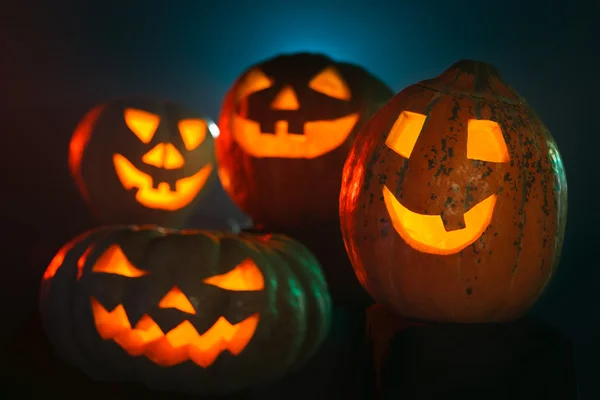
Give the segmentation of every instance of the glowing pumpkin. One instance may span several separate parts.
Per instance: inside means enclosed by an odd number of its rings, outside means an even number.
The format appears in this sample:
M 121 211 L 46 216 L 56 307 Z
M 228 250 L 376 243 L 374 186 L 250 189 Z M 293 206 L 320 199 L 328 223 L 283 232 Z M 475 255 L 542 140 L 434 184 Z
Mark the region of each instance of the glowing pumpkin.
M 487 64 L 466 60 L 453 65 L 439 77 L 410 86 L 395 96 L 389 104 L 376 114 L 359 136 L 346 162 L 340 199 L 341 226 L 347 250 L 359 280 L 376 300 L 406 317 L 442 321 L 477 322 L 512 320 L 523 314 L 536 300 L 549 281 L 559 260 L 566 222 L 567 192 L 566 177 L 558 150 L 550 133 L 523 98 L 501 79 L 496 69 Z
M 174 104 L 159 101 L 123 100 L 105 104 L 92 109 L 79 123 L 71 140 L 69 151 L 69 166 L 76 183 L 85 200 L 103 223 L 152 223 L 177 227 L 182 225 L 200 199 L 210 189 L 210 179 L 214 176 L 215 162 L 212 137 L 208 128 L 217 128 L 212 121 Z
M 58 354 L 96 380 L 138 381 L 152 388 L 193 393 L 218 393 L 231 392 L 272 380 L 297 367 L 312 356 L 326 335 L 329 325 L 330 303 L 324 278 L 314 257 L 305 247 L 287 237 L 276 235 L 258 236 L 202 231 L 170 231 L 153 227 L 111 227 L 88 232 L 64 246 L 51 262 L 44 275 L 41 292 L 41 312 L 46 333 Z
M 217 157 L 219 161 L 219 174 L 224 187 L 236 204 L 257 223 L 272 231 L 302 228 L 338 220 L 337 207 L 343 164 L 355 135 L 373 113 L 392 96 L 392 92 L 380 81 L 358 66 L 334 61 L 324 55 L 301 53 L 272 58 L 249 68 L 234 84 L 225 98 L 219 122 L 221 133 L 216 142 Z

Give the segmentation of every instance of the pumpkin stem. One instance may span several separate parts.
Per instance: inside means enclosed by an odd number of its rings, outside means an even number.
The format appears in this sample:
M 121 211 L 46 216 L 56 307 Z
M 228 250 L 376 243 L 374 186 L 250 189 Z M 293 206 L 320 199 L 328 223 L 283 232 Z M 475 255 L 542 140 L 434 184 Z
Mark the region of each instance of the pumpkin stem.
M 459 70 L 463 73 L 467 73 L 475 76 L 479 78 L 486 78 L 493 77 L 501 80 L 502 79 L 499 72 L 497 68 L 490 64 L 485 62 L 467 59 L 463 59 L 453 64 L 447 71 L 452 70 Z
M 418 85 L 426 88 L 453 95 L 464 95 L 476 97 L 484 99 L 489 102 L 524 103 L 525 99 L 513 88 L 503 80 L 498 70 L 491 64 L 484 62 L 465 59 L 455 63 L 446 70 L 438 77 L 420 82 Z

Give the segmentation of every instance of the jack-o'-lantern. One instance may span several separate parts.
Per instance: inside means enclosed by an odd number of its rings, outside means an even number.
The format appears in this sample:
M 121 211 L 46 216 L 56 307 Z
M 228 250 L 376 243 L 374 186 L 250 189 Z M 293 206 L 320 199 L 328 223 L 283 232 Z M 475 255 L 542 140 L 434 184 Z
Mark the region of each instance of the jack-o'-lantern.
M 315 352 L 328 331 L 331 306 L 324 277 L 314 256 L 301 244 L 281 235 L 239 235 L 206 231 L 178 231 L 152 227 L 121 227 L 101 228 L 82 235 L 63 247 L 51 262 L 43 277 L 40 306 L 45 330 L 56 351 L 69 362 L 95 379 L 115 381 L 137 381 L 155 389 L 196 393 L 218 393 L 231 392 L 272 380 L 299 366 Z
M 511 87 L 503 82 L 496 69 L 488 64 L 465 60 L 454 65 L 437 78 L 424 81 L 403 90 L 378 112 L 359 135 L 345 165 L 340 202 L 341 227 L 349 256 L 360 281 L 376 300 L 406 317 L 429 320 L 465 322 L 483 322 L 511 320 L 521 316 L 537 299 L 555 271 L 561 251 L 566 220 L 567 194 L 566 176 L 557 147 L 550 133 L 525 100 Z
M 236 204 L 258 224 L 265 226 L 270 230 L 285 230 L 317 225 L 325 221 L 338 221 L 337 205 L 343 164 L 355 135 L 373 113 L 392 97 L 392 91 L 362 68 L 346 63 L 338 62 L 319 54 L 300 53 L 272 58 L 249 68 L 234 84 L 224 100 L 219 123 L 221 132 L 216 142 L 217 157 L 219 161 L 219 175 L 224 187 Z
M 216 129 L 216 125 L 209 119 L 177 105 L 167 102 L 129 99 L 103 104 L 91 110 L 78 125 L 71 140 L 69 151 L 69 166 L 76 183 L 85 200 L 103 223 L 152 223 L 176 227 L 183 224 L 201 198 L 209 189 L 215 167 L 213 140 L 209 129 Z

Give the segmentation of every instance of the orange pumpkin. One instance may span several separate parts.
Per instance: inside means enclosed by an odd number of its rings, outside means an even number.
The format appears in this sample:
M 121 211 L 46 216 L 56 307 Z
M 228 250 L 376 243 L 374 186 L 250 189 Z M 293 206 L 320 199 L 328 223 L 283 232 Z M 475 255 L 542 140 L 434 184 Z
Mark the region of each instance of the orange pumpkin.
M 392 95 L 392 91 L 362 68 L 348 63 L 338 62 L 320 54 L 300 53 L 272 58 L 249 68 L 234 84 L 225 98 L 219 122 L 220 134 L 215 143 L 221 181 L 224 187 L 235 203 L 257 223 L 272 231 L 282 231 L 318 226 L 325 222 L 333 222 L 338 225 L 337 205 L 343 164 L 356 134 L 364 124 Z
M 455 64 L 437 78 L 424 81 L 404 89 L 376 114 L 359 135 L 346 162 L 340 199 L 341 226 L 347 250 L 359 280 L 376 300 L 406 317 L 439 321 L 482 322 L 512 320 L 526 312 L 549 282 L 559 260 L 566 222 L 567 192 L 566 177 L 558 150 L 551 134 L 524 99 L 511 87 L 503 81 L 495 68 L 485 63 L 464 60 Z
M 175 227 L 184 225 L 202 197 L 210 190 L 215 179 L 215 159 L 210 128 L 216 126 L 211 120 L 183 107 L 169 102 L 141 99 L 126 99 L 109 102 L 94 108 L 86 114 L 77 127 L 71 139 L 69 151 L 69 166 L 73 177 L 84 199 L 102 223 L 151 223 Z

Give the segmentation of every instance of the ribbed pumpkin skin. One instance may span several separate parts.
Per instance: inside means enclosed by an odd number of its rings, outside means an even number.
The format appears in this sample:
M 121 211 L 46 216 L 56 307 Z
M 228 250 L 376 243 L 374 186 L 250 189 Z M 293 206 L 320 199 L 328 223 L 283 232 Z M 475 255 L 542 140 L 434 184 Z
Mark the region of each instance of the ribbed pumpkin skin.
M 78 237 L 61 249 L 44 275 L 41 288 L 40 306 L 44 329 L 58 355 L 96 380 L 138 382 L 155 389 L 198 394 L 216 394 L 233 392 L 274 380 L 299 366 L 314 354 L 327 334 L 330 322 L 331 303 L 324 277 L 314 256 L 302 245 L 284 236 L 221 233 L 205 231 L 169 231 L 154 227 L 120 227 L 94 229 Z M 185 315 L 177 310 L 162 310 L 163 320 L 172 328 L 185 318 L 207 327 L 211 326 L 220 315 L 235 323 L 256 312 L 260 312 L 260 319 L 252 340 L 237 357 L 225 350 L 210 367 L 203 368 L 189 361 L 169 367 L 158 366 L 144 356 L 131 357 L 112 340 L 103 340 L 96 330 L 89 297 L 95 296 L 109 312 L 118 304 L 123 304 L 133 327 L 143 314 L 156 315 L 158 301 L 175 284 L 186 294 L 199 299 L 196 315 Z M 255 292 L 228 291 L 202 283 L 203 278 L 225 273 L 246 258 L 251 258 L 264 276 L 264 290 Z M 97 259 L 113 244 L 118 244 L 134 266 L 152 272 L 146 276 L 133 278 L 90 271 Z M 165 312 L 171 312 L 165 321 Z
M 524 314 L 537 299 L 555 271 L 561 251 L 566 221 L 567 197 L 566 177 L 556 145 L 549 131 L 522 97 L 501 79 L 497 71 L 488 64 L 465 60 L 454 65 L 437 78 L 421 82 L 404 89 L 376 114 L 359 134 L 344 167 L 340 204 L 341 228 L 348 253 L 356 273 L 362 284 L 377 301 L 405 317 L 444 322 L 487 322 L 513 320 Z M 455 229 L 460 225 L 462 214 L 490 195 L 498 194 L 490 225 L 475 242 L 455 254 L 439 255 L 417 251 L 401 238 L 392 225 L 382 192 L 384 184 L 409 211 L 423 214 L 446 215 L 449 225 Z M 467 138 L 467 122 L 471 119 L 496 121 L 500 125 L 511 161 L 503 163 L 482 162 L 466 158 Z M 427 117 L 409 159 L 404 158 L 386 145 L 386 137 L 402 111 L 416 112 Z

